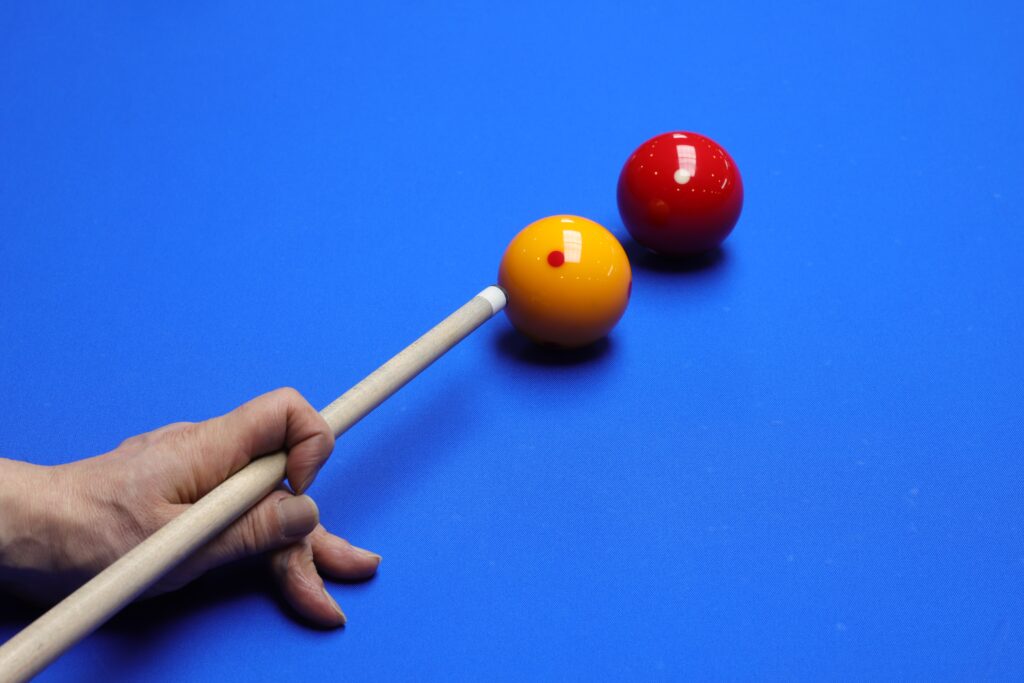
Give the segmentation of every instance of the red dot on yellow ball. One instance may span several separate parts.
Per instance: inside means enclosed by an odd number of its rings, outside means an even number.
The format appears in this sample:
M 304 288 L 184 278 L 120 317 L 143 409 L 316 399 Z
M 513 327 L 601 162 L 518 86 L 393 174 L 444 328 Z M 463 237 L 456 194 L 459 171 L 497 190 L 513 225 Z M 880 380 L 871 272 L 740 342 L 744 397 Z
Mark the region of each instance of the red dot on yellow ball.
M 510 243 L 501 261 L 498 283 L 508 294 L 507 317 L 518 330 L 538 342 L 567 347 L 577 347 L 589 344 L 607 335 L 620 319 L 627 306 L 631 289 L 631 269 L 626 253 L 614 235 L 596 222 L 578 216 L 557 215 L 541 219 L 524 228 Z

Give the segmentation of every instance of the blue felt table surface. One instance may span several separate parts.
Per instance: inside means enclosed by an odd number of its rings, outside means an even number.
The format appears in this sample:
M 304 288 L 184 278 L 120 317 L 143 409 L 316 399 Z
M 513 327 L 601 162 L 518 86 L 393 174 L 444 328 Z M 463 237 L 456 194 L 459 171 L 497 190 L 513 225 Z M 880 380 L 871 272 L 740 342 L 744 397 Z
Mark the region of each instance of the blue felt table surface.
M 174 421 L 205 419 L 275 386 L 293 385 L 320 407 L 493 280 L 503 247 L 521 226 L 554 212 L 587 215 L 622 236 L 634 264 L 633 302 L 606 344 L 570 360 L 535 351 L 502 318 L 490 322 L 342 439 L 312 492 L 329 528 L 385 556 L 376 580 L 330 587 L 351 619 L 343 633 L 307 630 L 284 609 L 259 564 L 218 573 L 174 596 L 134 606 L 59 660 L 39 680 L 429 679 L 1008 680 L 1024 678 L 1024 548 L 1021 489 L 1024 286 L 1024 11 L 1019 3 L 855 3 L 845 8 L 783 3 L 169 3 L 158 7 L 6 2 L 0 20 L 0 456 L 53 464 L 104 452 L 128 436 Z M 628 241 L 614 205 L 616 175 L 632 148 L 656 133 L 676 129 L 705 132 L 728 148 L 743 172 L 747 203 L 720 259 L 701 268 L 672 268 Z M 0 596 L 0 639 L 28 623 L 33 610 Z

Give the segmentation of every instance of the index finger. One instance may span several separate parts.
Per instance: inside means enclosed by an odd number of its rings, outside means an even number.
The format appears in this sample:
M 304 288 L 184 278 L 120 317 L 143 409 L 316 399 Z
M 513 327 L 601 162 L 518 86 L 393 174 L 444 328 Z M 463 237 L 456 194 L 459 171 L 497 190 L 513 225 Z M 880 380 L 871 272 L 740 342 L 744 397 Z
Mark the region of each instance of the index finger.
M 204 423 L 204 436 L 200 454 L 201 462 L 196 463 L 197 483 L 208 491 L 257 457 L 281 450 L 287 450 L 287 478 L 295 493 L 302 493 L 307 489 L 334 448 L 334 435 L 324 419 L 295 389 L 283 388 L 261 395 L 224 415 Z

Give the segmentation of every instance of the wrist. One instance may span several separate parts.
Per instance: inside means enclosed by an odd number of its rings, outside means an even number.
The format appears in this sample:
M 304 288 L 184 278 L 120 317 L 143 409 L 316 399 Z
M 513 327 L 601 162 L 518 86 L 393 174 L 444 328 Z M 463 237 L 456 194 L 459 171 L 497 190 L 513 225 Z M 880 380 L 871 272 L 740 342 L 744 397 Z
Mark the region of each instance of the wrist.
M 97 469 L 96 459 L 48 467 L 0 458 L 0 583 L 14 590 L 24 598 L 46 602 L 63 595 L 80 585 L 100 571 L 129 548 L 136 533 L 134 518 L 120 510 L 108 487 L 100 485 L 104 480 L 102 468 Z
M 55 468 L 36 465 L 19 461 L 0 459 L 0 580 L 29 571 L 42 570 L 47 563 L 47 556 L 52 550 L 53 516 L 55 512 L 49 503 Z

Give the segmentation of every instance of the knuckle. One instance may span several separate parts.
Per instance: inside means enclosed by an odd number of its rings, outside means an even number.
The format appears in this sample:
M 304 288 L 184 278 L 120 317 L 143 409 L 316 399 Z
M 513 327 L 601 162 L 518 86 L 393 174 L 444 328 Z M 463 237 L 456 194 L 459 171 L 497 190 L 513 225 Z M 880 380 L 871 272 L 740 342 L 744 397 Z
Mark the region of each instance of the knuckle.
M 261 545 L 260 541 L 264 536 L 264 526 L 261 522 L 260 515 L 256 514 L 249 514 L 243 518 L 238 534 L 240 554 L 251 554 L 259 551 Z
M 276 392 L 281 399 L 290 402 L 302 400 L 302 396 L 298 390 L 290 386 L 282 387 L 276 390 Z
M 132 436 L 123 440 L 117 447 L 118 450 L 137 450 L 145 447 L 149 442 L 151 438 L 149 432 Z
M 277 510 L 277 506 L 283 498 L 288 497 L 287 493 L 279 491 L 271 494 L 267 498 L 264 503 L 243 518 L 239 534 L 241 549 L 245 554 L 251 554 L 263 551 L 277 540 L 283 536 Z
M 188 424 L 169 432 L 164 435 L 167 444 L 172 452 L 176 453 L 190 462 L 195 461 L 197 462 L 202 453 L 202 440 L 198 429 L 198 425 L 193 423 Z
M 195 423 L 182 421 L 168 424 L 154 430 L 129 437 L 121 442 L 118 447 L 119 449 L 130 450 L 139 450 L 149 447 L 166 439 L 188 433 Z
M 289 408 L 304 410 L 313 409 L 301 392 L 291 386 L 280 388 L 281 398 L 285 405 Z
M 183 421 L 168 424 L 154 430 L 131 436 L 125 439 L 118 445 L 118 449 L 129 451 L 136 451 L 144 449 L 168 439 L 179 437 L 186 434 L 190 434 L 196 423 Z

